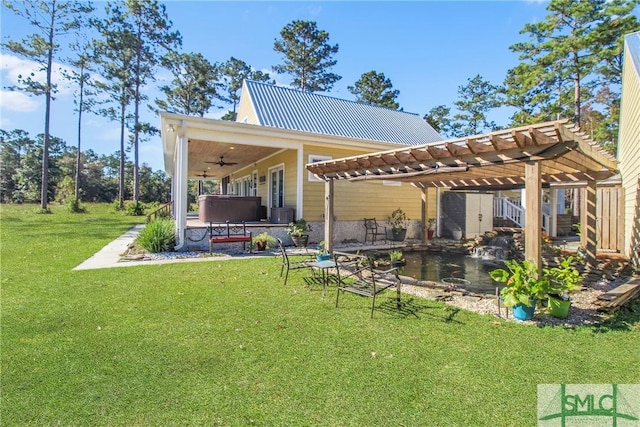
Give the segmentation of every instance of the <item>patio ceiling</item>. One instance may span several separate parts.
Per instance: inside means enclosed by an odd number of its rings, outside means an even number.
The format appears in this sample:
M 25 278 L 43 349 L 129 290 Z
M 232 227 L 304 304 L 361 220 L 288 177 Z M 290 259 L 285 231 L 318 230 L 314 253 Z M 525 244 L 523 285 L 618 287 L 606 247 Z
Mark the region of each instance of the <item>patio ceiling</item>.
M 198 178 L 203 179 L 202 174 L 206 175 L 206 179 L 220 179 L 231 174 L 240 169 L 244 168 L 278 151 L 280 148 L 237 144 L 198 139 L 189 139 L 189 147 L 188 174 L 189 178 Z M 230 163 L 222 165 L 215 163 L 220 161 L 223 156 L 224 163 Z
M 498 131 L 474 136 L 356 156 L 308 164 L 307 169 L 322 179 L 372 180 L 379 179 L 410 182 L 421 188 L 436 187 L 486 189 L 523 188 L 525 181 L 525 164 L 541 160 L 542 184 L 579 183 L 586 181 L 605 179 L 617 173 L 617 161 L 566 120 L 559 120 L 550 122 Z

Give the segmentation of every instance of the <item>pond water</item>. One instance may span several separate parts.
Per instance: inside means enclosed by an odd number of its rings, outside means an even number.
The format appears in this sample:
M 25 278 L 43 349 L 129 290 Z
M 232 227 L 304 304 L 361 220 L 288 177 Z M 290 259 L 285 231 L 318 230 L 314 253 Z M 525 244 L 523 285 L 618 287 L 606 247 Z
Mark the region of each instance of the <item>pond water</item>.
M 459 278 L 471 282 L 467 285 L 460 286 L 472 292 L 494 294 L 497 285 L 490 278 L 488 272 L 496 268 L 502 267 L 499 263 L 472 257 L 467 255 L 443 252 L 405 252 L 404 257 L 407 264 L 399 270 L 400 274 L 417 279 L 442 283 L 442 279 L 453 278 Z

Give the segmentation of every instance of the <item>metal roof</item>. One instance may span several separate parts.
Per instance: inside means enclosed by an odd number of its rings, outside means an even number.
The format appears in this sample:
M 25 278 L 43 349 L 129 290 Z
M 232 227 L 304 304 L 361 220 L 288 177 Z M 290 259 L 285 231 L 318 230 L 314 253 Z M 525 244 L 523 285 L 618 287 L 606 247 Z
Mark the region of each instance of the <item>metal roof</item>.
M 374 106 L 279 86 L 246 80 L 244 84 L 243 96 L 249 96 L 253 104 L 260 125 L 270 127 L 361 139 L 407 145 L 417 145 L 444 140 L 428 123 L 415 114 Z

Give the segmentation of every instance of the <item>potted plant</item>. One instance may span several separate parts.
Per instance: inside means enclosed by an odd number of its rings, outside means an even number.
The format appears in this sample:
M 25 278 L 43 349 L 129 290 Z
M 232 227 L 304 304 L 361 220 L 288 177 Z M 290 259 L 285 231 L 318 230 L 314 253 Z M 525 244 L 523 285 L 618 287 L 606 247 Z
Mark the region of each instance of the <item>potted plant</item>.
M 462 228 L 457 225 L 455 225 L 452 230 L 452 236 L 454 240 L 458 241 L 462 239 Z
M 390 261 L 392 266 L 400 266 L 405 264 L 405 260 L 403 258 L 403 252 L 399 250 L 394 250 L 390 252 L 389 251 L 389 255 Z
M 547 278 L 545 291 L 548 297 L 547 307 L 550 314 L 555 317 L 562 318 L 567 318 L 571 304 L 571 300 L 569 293 L 579 289 L 582 284 L 582 277 L 576 268 L 573 266 L 574 258 L 570 256 L 561 260 L 558 266 L 544 269 L 544 273 Z
M 270 235 L 266 232 L 261 232 L 263 233 L 258 234 L 252 238 L 252 243 L 254 247 L 257 251 L 263 251 L 269 248 L 276 243 L 276 239 Z
M 317 261 L 325 261 L 330 259 L 330 255 L 326 248 L 326 243 L 323 239 L 318 245 L 317 248 L 318 252 L 316 256 Z
M 308 233 L 311 229 L 310 225 L 303 219 L 301 218 L 297 220 L 289 223 L 286 229 L 286 233 L 290 235 L 296 247 L 306 247 L 308 243 Z
M 436 219 L 434 218 L 429 218 L 428 221 L 428 227 L 427 231 L 428 235 L 428 240 L 432 240 L 435 234 L 436 226 Z
M 392 233 L 392 241 L 403 241 L 406 236 L 406 232 L 408 221 L 409 220 L 404 212 L 400 207 L 391 213 L 387 220 L 391 227 Z
M 514 318 L 521 320 L 528 320 L 533 317 L 537 301 L 544 296 L 547 285 L 547 280 L 546 276 L 542 275 L 537 267 L 533 262 L 526 260 L 520 262 L 513 260 L 507 260 L 505 263 L 506 269 L 499 268 L 490 272 L 490 277 L 494 280 L 505 284 L 500 293 L 505 307 L 512 307 Z

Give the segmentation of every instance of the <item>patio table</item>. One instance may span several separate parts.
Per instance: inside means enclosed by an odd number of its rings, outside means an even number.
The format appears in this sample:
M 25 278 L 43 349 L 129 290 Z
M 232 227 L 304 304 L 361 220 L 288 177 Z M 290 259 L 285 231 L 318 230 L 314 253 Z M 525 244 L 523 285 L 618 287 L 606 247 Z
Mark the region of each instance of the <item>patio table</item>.
M 322 261 L 314 261 L 306 263 L 313 269 L 320 270 L 322 274 L 322 296 L 325 297 L 326 293 L 326 287 L 328 284 L 330 277 L 328 270 L 336 267 L 335 261 L 331 260 L 326 260 Z

